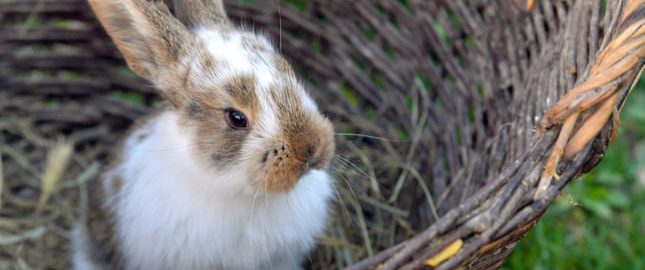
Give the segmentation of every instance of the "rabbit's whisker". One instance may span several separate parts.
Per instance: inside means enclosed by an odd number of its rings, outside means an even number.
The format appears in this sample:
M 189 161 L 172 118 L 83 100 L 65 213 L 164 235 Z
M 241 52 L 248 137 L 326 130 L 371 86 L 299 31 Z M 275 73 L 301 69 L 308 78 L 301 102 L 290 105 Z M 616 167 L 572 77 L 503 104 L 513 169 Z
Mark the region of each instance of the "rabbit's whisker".
M 340 193 L 338 188 L 334 189 L 337 199 L 341 207 L 342 212 L 343 212 L 346 216 L 351 217 L 351 215 L 347 206 L 344 200 L 343 201 L 343 197 Z M 345 176 L 339 175 L 338 177 L 343 179 L 337 179 L 341 181 L 342 181 L 347 185 L 349 190 L 354 189 L 350 186 L 349 182 Z
M 339 154 L 335 154 L 336 159 L 334 160 L 338 161 L 344 165 L 347 166 L 346 168 L 352 169 L 354 173 L 366 178 L 369 178 L 369 174 L 360 168 L 354 163 L 348 159 Z
M 260 188 L 258 187 L 257 187 L 253 197 L 251 208 L 251 218 L 250 216 L 251 231 L 254 231 L 255 229 L 254 216 L 255 218 L 255 207 L 257 199 L 258 196 L 260 192 Z M 252 246 L 253 244 L 253 238 L 249 238 L 249 241 Z M 255 254 L 251 254 L 251 256 L 255 256 Z M 253 257 L 252 260 L 254 259 Z

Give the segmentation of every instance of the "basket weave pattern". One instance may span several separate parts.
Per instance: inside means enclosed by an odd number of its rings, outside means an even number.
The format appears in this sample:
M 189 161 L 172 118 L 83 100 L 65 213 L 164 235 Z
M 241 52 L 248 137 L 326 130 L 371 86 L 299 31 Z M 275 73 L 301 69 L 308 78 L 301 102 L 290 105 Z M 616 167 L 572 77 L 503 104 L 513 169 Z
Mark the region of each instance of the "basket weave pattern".
M 499 269 L 516 244 L 537 221 L 565 185 L 600 162 L 618 124 L 617 114 L 644 65 L 645 0 L 543 0 L 527 10 L 527 2 L 513 0 L 416 1 L 347 1 L 335 0 L 285 1 L 253 1 L 249 4 L 226 0 L 228 15 L 245 27 L 267 33 L 292 64 L 338 132 L 338 157 L 332 169 L 339 179 L 339 201 L 328 234 L 308 265 L 313 268 L 344 267 L 351 269 L 418 269 L 456 240 L 464 242 L 461 249 L 436 268 Z M 16 219 L 29 217 L 34 204 L 20 192 L 38 187 L 29 163 L 41 166 L 52 135 L 62 134 L 75 141 L 78 161 L 71 164 L 68 172 L 79 180 L 58 191 L 52 205 L 82 204 L 84 186 L 79 177 L 95 178 L 116 138 L 132 121 L 150 111 L 159 97 L 146 82 L 123 70 L 123 61 L 83 0 L 0 0 L 0 113 L 0 140 L 13 148 L 0 148 L 4 154 L 13 157 L 5 163 L 6 192 L 3 214 Z M 24 256 L 28 262 L 40 261 L 39 267 L 67 268 L 65 249 L 47 255 L 43 254 L 58 245 L 66 245 L 61 234 L 49 229 L 37 240 L 29 240 L 24 246 L 33 253 L 20 255 L 18 244 L 0 247 L 0 259 Z M 62 231 L 69 229 L 78 212 L 65 212 L 53 205 L 39 221 L 26 221 L 11 229 L 14 234 L 47 221 Z M 122 100 L 135 94 L 136 104 Z M 582 145 L 577 153 L 569 149 L 576 143 Z M 12 151 L 24 153 L 22 164 L 19 156 Z M 28 26 L 36 18 L 40 24 Z M 544 191 L 536 194 L 539 185 Z

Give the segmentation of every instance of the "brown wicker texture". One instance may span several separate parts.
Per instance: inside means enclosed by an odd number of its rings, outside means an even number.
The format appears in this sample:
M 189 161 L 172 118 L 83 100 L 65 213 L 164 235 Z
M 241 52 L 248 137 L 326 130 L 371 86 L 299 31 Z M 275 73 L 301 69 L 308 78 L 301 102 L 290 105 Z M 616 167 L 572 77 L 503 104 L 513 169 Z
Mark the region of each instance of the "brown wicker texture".
M 598 164 L 617 126 L 620 108 L 643 67 L 645 48 L 645 0 L 548 0 L 523 2 L 519 0 L 403 0 L 343 1 L 339 0 L 231 1 L 226 4 L 229 15 L 245 27 L 267 33 L 296 68 L 325 113 L 334 121 L 338 135 L 337 157 L 332 168 L 338 180 L 338 197 L 329 229 L 307 266 L 312 268 L 387 269 L 418 269 L 456 240 L 464 244 L 436 268 L 494 269 L 500 267 L 515 245 L 537 221 L 565 184 Z M 0 234 L 13 236 L 0 238 L 0 268 L 28 267 L 59 270 L 69 267 L 66 234 L 86 201 L 85 185 L 96 177 L 114 143 L 134 119 L 151 110 L 158 98 L 153 88 L 124 69 L 123 61 L 83 0 L 0 0 L 0 184 L 5 183 L 0 200 Z M 75 155 L 45 206 L 34 210 L 43 191 L 40 181 L 47 153 L 59 136 L 75 142 Z

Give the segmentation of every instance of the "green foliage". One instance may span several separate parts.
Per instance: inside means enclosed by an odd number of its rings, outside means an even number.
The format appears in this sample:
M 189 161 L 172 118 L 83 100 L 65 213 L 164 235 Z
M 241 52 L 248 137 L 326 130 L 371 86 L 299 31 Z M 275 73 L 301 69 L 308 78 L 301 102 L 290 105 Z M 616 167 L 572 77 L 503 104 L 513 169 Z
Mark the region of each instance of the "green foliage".
M 431 87 L 431 84 L 429 78 L 422 72 L 418 70 L 417 70 L 416 74 L 416 78 L 418 78 L 421 82 L 423 86 L 424 90 L 428 91 Z
M 64 71 L 59 72 L 58 77 L 63 78 L 61 79 L 72 80 L 77 79 L 81 76 L 80 75 L 78 72 L 70 71 L 62 70 Z
M 117 92 L 112 92 L 109 97 L 116 99 L 136 105 L 142 105 L 144 102 L 144 98 L 142 94 L 123 91 L 115 91 Z
M 343 85 L 340 90 L 343 97 L 348 101 L 351 106 L 356 107 L 358 106 L 359 99 L 357 94 L 347 86 L 345 85 Z
M 308 10 L 311 3 L 310 2 L 312 1 L 300 0 L 282 0 L 282 2 L 286 3 L 290 6 L 300 11 L 304 11 Z
M 28 29 L 32 29 L 37 27 L 41 25 L 42 24 L 42 20 L 37 16 L 30 16 L 24 20 L 20 25 L 23 28 Z
M 319 41 L 312 41 L 310 45 L 312 50 L 316 53 L 318 54 L 322 53 L 322 46 Z
M 440 21 L 435 21 L 433 24 L 433 25 L 435 32 L 439 37 L 447 46 L 451 46 L 451 42 L 449 37 L 445 29 L 439 22 Z
M 645 105 L 645 80 L 642 76 L 639 84 L 632 92 L 622 113 L 622 124 L 619 137 L 609 149 L 603 161 L 590 173 L 576 180 L 565 189 L 565 195 L 553 204 L 539 223 L 520 243 L 505 265 L 503 269 L 645 269 L 645 263 L 645 209 Z

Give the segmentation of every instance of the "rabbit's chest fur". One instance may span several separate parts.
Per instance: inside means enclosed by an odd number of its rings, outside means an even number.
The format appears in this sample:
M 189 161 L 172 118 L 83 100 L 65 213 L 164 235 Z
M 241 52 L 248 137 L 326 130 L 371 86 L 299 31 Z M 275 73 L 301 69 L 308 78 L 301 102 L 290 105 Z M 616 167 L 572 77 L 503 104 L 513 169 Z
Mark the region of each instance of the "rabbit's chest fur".
M 127 268 L 142 269 L 273 269 L 296 268 L 315 243 L 315 238 L 321 234 L 324 228 L 328 202 L 333 192 L 331 180 L 326 172 L 314 170 L 303 177 L 292 191 L 285 194 L 268 196 L 241 187 L 227 186 L 226 182 L 236 177 L 244 177 L 244 168 L 238 168 L 230 172 L 213 173 L 200 166 L 191 153 L 191 143 L 185 127 L 179 125 L 177 113 L 165 112 L 132 133 L 127 140 L 121 163 L 107 173 L 103 183 L 106 189 L 112 186 L 113 177 L 118 175 L 122 182 L 120 190 L 106 203 L 113 206 L 117 242 Z

